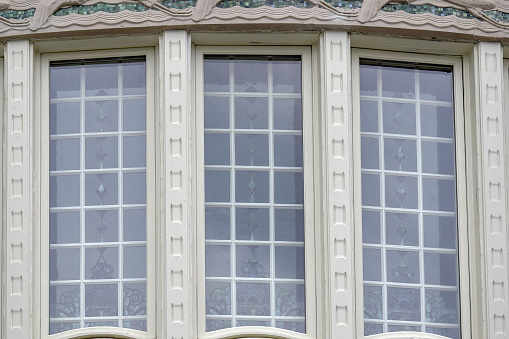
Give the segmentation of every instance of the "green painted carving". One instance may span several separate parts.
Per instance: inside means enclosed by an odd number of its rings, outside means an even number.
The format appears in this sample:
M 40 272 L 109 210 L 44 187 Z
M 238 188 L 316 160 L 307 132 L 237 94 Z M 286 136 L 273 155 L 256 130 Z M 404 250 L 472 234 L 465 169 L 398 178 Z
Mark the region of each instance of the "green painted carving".
M 161 2 L 161 6 L 162 5 L 168 8 L 175 9 L 187 9 L 193 7 L 197 6 L 196 5 L 197 0 L 166 0 Z
M 453 15 L 462 18 L 471 19 L 475 19 L 476 17 L 467 11 L 448 7 L 439 7 L 431 5 L 421 5 L 399 4 L 390 4 L 383 7 L 382 10 L 386 12 L 391 12 L 402 11 L 406 12 L 410 14 L 419 14 L 428 13 L 440 16 L 448 16 Z
M 53 14 L 56 16 L 63 16 L 71 14 L 86 14 L 84 15 L 93 14 L 99 12 L 113 13 L 117 13 L 125 10 L 135 12 L 143 12 L 148 10 L 148 7 L 141 4 L 111 4 L 100 3 L 88 6 L 84 5 L 78 5 L 60 9 Z
M 245 8 L 255 8 L 263 6 L 267 6 L 277 8 L 282 8 L 292 6 L 299 8 L 311 8 L 315 6 L 304 0 L 225 0 L 217 5 L 218 8 L 228 8 L 238 6 Z
M 0 11 L 0 17 L 2 17 L 9 20 L 10 19 L 15 19 L 20 20 L 27 19 L 33 16 L 35 12 L 35 9 L 29 9 L 27 10 L 8 10 Z

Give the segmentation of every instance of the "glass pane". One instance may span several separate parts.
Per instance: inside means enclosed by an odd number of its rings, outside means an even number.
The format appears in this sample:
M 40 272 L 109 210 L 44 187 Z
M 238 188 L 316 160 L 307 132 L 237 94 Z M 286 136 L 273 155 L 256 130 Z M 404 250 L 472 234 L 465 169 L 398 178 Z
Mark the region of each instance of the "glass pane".
M 379 129 L 378 114 L 378 102 L 376 101 L 361 100 L 360 104 L 361 124 L 361 132 L 372 132 L 376 133 Z
M 368 243 L 381 244 L 381 223 L 380 212 L 366 210 L 362 210 L 362 235 L 363 243 Z
M 411 251 L 401 251 L 387 250 L 386 253 L 387 277 L 388 281 L 411 284 L 411 283 L 420 283 L 420 272 L 419 253 Z
M 457 278 L 457 258 L 456 254 L 425 253 L 424 254 L 425 278 L 426 284 L 435 285 L 457 286 L 458 283 Z
M 392 98 L 403 98 L 410 99 L 415 97 L 415 76 L 416 72 L 412 69 L 399 68 L 393 67 L 382 67 L 382 96 Z
M 449 143 L 428 141 L 422 141 L 421 145 L 421 149 L 423 161 L 422 166 L 422 171 L 426 173 L 454 175 L 455 171 L 455 166 L 454 157 L 450 156 L 454 154 L 454 147 L 453 143 Z
M 367 169 L 379 169 L 379 138 L 363 137 L 361 139 L 361 146 L 363 151 L 361 155 L 361 163 L 362 168 Z
M 383 101 L 383 125 L 384 133 L 395 134 L 412 135 L 416 135 L 416 105 L 412 103 L 406 103 Z
M 419 246 L 419 214 L 397 213 L 392 213 L 386 212 L 386 243 L 388 244 L 406 246 Z
M 427 71 L 419 71 L 420 83 L 420 98 L 424 100 L 452 102 L 453 97 L 452 92 L 452 72 L 434 71 L 427 70 Z
M 380 176 L 376 174 L 362 174 L 362 205 L 367 206 L 380 206 Z
M 423 136 L 447 138 L 452 138 L 454 135 L 454 116 L 453 107 L 445 106 L 447 107 L 427 105 L 421 104 L 420 108 L 421 112 L 421 133 Z
M 424 242 L 424 246 L 428 247 L 456 249 L 457 235 L 456 218 L 452 217 L 431 215 L 424 215 L 423 218 Z
M 383 319 L 384 308 L 383 310 L 382 287 L 378 286 L 372 286 L 366 285 L 363 287 L 364 307 L 364 319 Z
M 414 209 L 418 208 L 418 181 L 416 177 L 386 175 L 385 186 L 385 202 L 387 207 L 399 208 Z
M 421 306 L 420 291 L 417 289 L 405 288 L 387 287 L 388 318 L 389 320 L 412 321 L 421 321 Z M 394 327 L 392 331 L 415 331 L 418 327 L 410 329 L 400 325 L 400 328 Z
M 226 56 L 224 60 L 206 56 L 204 62 L 205 89 L 204 104 L 204 130 L 205 218 L 205 250 L 206 330 L 211 331 L 238 326 L 274 326 L 298 332 L 305 333 L 305 279 L 304 222 L 303 129 L 301 62 L 297 57 Z
M 363 253 L 363 258 L 364 262 L 363 269 L 363 276 L 365 281 L 381 281 L 382 268 L 381 255 L 380 250 L 376 249 L 370 249 L 364 248 Z
M 415 140 L 396 139 L 390 138 L 384 138 L 384 161 L 386 170 L 416 172 L 417 170 L 417 146 Z
M 51 245 L 49 265 L 50 307 L 49 332 L 54 334 L 84 327 L 111 326 L 127 328 L 143 331 L 147 331 L 146 269 L 147 265 L 146 242 L 146 134 L 145 61 L 126 59 L 104 62 L 82 60 L 71 67 L 66 60 L 64 67 L 57 62 L 50 64 L 50 144 L 49 151 L 50 173 L 49 181 L 50 221 L 49 237 Z M 60 98 L 74 98 L 62 103 Z

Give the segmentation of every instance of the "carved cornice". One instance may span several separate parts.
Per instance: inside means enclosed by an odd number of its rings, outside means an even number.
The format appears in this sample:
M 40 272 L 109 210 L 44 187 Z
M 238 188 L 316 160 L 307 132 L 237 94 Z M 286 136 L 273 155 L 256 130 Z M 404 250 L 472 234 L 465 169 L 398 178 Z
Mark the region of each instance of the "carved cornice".
M 310 30 L 330 28 L 339 28 L 362 32 L 376 32 L 378 28 L 381 33 L 416 36 L 418 32 L 426 31 L 425 37 L 433 37 L 432 31 L 439 31 L 438 37 L 455 39 L 500 40 L 509 43 L 509 1 L 501 0 L 299 0 L 96 0 L 31 0 L 27 1 L 15 0 L 0 0 L 0 38 L 9 38 L 21 35 L 25 36 L 78 35 L 82 32 L 105 29 L 120 31 L 127 28 L 132 32 L 136 28 L 155 31 L 176 27 L 192 30 L 200 29 L 209 30 L 242 29 L 242 25 L 247 24 L 243 30 L 249 30 L 255 23 L 256 29 L 285 30 L 294 30 L 296 25 L 302 25 L 299 30 Z

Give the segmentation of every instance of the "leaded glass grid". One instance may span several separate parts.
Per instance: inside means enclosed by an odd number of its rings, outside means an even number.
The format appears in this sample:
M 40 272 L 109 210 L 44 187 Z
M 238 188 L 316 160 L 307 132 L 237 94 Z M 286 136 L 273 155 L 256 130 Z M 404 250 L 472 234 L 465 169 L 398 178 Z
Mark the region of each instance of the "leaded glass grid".
M 426 65 L 388 63 L 372 60 L 361 60 L 360 71 L 360 99 L 362 210 L 363 269 L 364 309 L 364 335 L 386 332 L 403 331 L 415 331 L 433 333 L 452 338 L 460 338 L 459 311 L 459 290 L 457 216 L 454 133 L 453 79 L 451 68 Z
M 305 333 L 304 205 L 304 193 L 302 131 L 301 62 L 300 57 L 207 56 L 204 61 L 204 91 L 205 263 L 206 331 L 243 326 L 269 326 Z
M 49 201 L 49 315 L 49 335 L 77 328 L 104 326 L 120 327 L 146 331 L 147 254 L 146 247 L 146 67 L 144 57 L 90 60 L 50 63 Z

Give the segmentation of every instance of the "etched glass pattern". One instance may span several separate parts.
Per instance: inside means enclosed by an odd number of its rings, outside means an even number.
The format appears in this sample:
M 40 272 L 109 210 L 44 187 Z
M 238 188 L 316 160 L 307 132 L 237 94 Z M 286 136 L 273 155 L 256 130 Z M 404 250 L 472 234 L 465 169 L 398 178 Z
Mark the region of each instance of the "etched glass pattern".
M 243 326 L 269 326 L 305 333 L 304 232 L 304 209 L 301 83 L 301 57 L 270 58 L 266 57 L 207 57 L 204 62 L 205 192 L 205 253 L 206 331 Z
M 396 331 L 415 331 L 433 333 L 452 338 L 459 338 L 459 301 L 454 132 L 453 78 L 451 69 L 434 69 L 429 66 L 409 66 L 395 67 L 365 60 L 360 66 L 362 202 L 363 264 L 364 288 L 364 335 Z
M 49 334 L 54 334 L 77 328 L 100 326 L 112 326 L 146 331 L 146 188 L 146 138 L 145 117 L 146 113 L 145 72 L 145 58 L 102 62 L 92 61 L 52 64 L 50 70 L 50 183 L 49 192 L 50 200 L 49 307 Z

